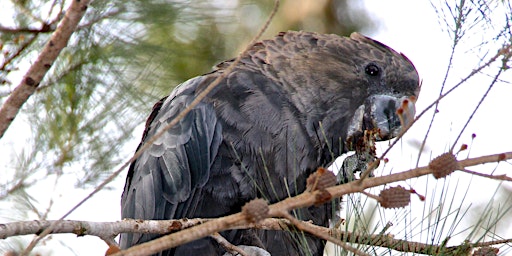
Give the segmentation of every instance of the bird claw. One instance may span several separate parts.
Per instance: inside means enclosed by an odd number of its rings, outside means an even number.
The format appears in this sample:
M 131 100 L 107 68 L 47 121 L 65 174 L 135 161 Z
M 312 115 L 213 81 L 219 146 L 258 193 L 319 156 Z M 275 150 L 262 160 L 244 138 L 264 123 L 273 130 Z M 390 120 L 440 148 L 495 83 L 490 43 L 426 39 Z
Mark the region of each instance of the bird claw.
M 267 251 L 261 248 L 256 246 L 238 245 L 237 246 L 237 247 L 243 250 L 247 255 L 252 256 L 271 256 L 271 254 Z M 234 256 L 239 254 L 232 254 L 231 252 L 227 252 L 222 255 L 224 256 Z
M 346 183 L 357 179 L 355 175 L 358 172 L 364 172 L 369 168 L 370 164 L 377 160 L 375 144 L 377 140 L 379 129 L 373 129 L 371 130 L 365 130 L 363 136 L 361 137 L 353 144 L 354 146 L 355 153 L 345 158 L 337 176 L 337 183 Z M 372 171 L 368 176 L 373 177 Z
M 360 154 L 356 153 L 352 155 L 345 158 L 341 167 L 337 175 L 337 180 L 338 184 L 342 184 L 347 183 L 353 181 L 357 179 L 356 174 L 358 172 L 363 172 L 368 169 L 369 165 L 376 159 L 376 157 L 368 154 Z M 373 172 L 369 174 L 369 177 L 374 177 Z

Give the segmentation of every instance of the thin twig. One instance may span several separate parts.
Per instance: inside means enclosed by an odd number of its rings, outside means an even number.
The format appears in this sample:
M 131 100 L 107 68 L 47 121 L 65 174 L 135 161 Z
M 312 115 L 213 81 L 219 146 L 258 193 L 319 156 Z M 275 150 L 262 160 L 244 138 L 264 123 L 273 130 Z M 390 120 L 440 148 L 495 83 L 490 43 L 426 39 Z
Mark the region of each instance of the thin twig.
M 35 40 L 37 37 L 37 35 L 33 35 L 28 39 L 23 42 L 21 46 L 16 49 L 16 52 L 13 53 L 6 57 L 4 61 L 0 67 L 0 70 L 6 70 L 7 66 L 15 59 L 20 56 L 22 52 L 26 50 Z
M 439 94 L 439 98 L 442 95 L 449 75 L 452 68 L 453 60 L 455 53 L 456 47 L 460 40 L 461 36 L 459 36 L 459 32 L 461 29 L 462 21 L 462 17 L 460 12 L 462 8 L 459 8 L 459 13 L 455 20 L 455 26 L 453 42 L 448 63 Z M 437 111 L 434 111 L 431 118 L 429 125 L 426 132 L 419 149 L 417 159 L 416 166 L 418 166 L 421 156 L 429 134 L 431 130 L 436 114 L 437 116 Z M 440 101 L 435 101 L 435 109 L 437 110 Z
M 504 55 L 509 56 L 512 49 L 512 45 L 508 45 L 504 46 L 492 57 L 485 63 L 477 68 L 473 70 L 464 78 L 459 81 L 455 86 L 450 89 L 445 93 L 441 95 L 433 102 L 428 106 L 419 114 L 414 119 L 411 123 L 404 127 L 402 129 L 400 132 L 393 140 L 387 148 L 381 155 L 377 160 L 373 161 L 361 175 L 361 179 L 358 181 L 362 181 L 368 177 L 372 170 L 376 168 L 380 162 L 389 152 L 400 140 L 406 133 L 425 113 L 433 107 L 437 105 L 442 99 L 451 93 L 461 85 L 485 68 L 486 68 L 496 61 L 499 57 Z
M 100 191 L 115 178 L 130 164 L 136 159 L 155 141 L 187 115 L 205 96 L 219 84 L 221 80 L 225 78 L 237 65 L 242 57 L 256 42 L 266 30 L 278 9 L 279 5 L 279 0 L 276 0 L 274 8 L 266 22 L 262 28 L 247 47 L 237 57 L 224 72 L 220 75 L 207 87 L 199 94 L 196 97 L 190 104 L 167 125 L 152 137 L 126 162 L 118 169 L 108 177 L 90 193 L 60 218 L 59 220 L 63 220 L 94 195 Z M 46 235 L 50 233 L 53 226 L 50 226 L 42 232 L 36 242 Z M 1 121 L 1 114 L 0 116 L 0 123 Z
M 320 194 L 326 191 L 334 198 L 339 198 L 347 194 L 359 192 L 369 188 L 392 183 L 431 174 L 432 170 L 427 167 L 421 167 L 410 170 L 384 176 L 367 178 L 361 182 L 355 181 L 332 187 L 327 188 L 321 191 L 307 192 L 301 194 L 294 197 L 288 198 L 269 206 L 268 217 L 274 217 L 283 216 L 283 212 L 288 212 L 292 210 L 311 206 L 316 204 Z M 150 255 L 164 250 L 173 247 L 208 236 L 213 233 L 231 229 L 247 224 L 247 220 L 242 213 L 238 213 L 212 220 L 203 224 L 158 238 L 142 244 L 137 245 L 115 254 L 115 256 L 126 255 Z M 461 168 L 487 163 L 504 161 L 512 158 L 512 152 L 506 152 L 504 153 L 496 154 L 462 160 L 457 161 Z
M 0 194 L 0 200 L 2 200 L 12 193 L 18 190 L 22 189 L 26 187 L 26 176 L 25 176 L 21 178 L 14 184 L 14 185 L 7 189 L 1 189 L 0 191 L 2 191 Z
M 31 66 L 18 86 L 13 91 L 9 97 L 4 103 L 0 109 L 0 138 L 2 138 L 8 128 L 18 113 L 22 106 L 35 91 L 40 82 L 43 78 L 62 50 L 67 44 L 70 38 L 86 11 L 89 0 L 82 0 L 80 1 L 72 1 L 70 6 L 67 11 L 65 16 L 54 33 L 41 52 L 35 62 Z M 29 253 L 41 238 L 44 237 L 44 231 L 41 237 L 35 238 L 20 255 L 28 255 Z
M 319 226 L 313 225 L 306 225 L 301 221 L 293 217 L 292 215 L 285 211 L 280 212 L 281 217 L 285 218 L 291 222 L 294 226 L 303 231 L 305 231 L 327 241 L 329 241 L 341 247 L 345 250 L 353 253 L 360 256 L 369 256 L 369 254 L 362 252 L 342 241 L 332 236 L 330 236 L 328 232 L 322 232 L 321 230 L 314 228 L 316 227 L 320 228 Z
M 249 256 L 245 251 L 235 245 L 232 244 L 218 233 L 219 232 L 217 232 L 209 236 L 211 237 L 225 249 L 229 252 L 234 255 L 247 256 Z
M 464 169 L 460 171 L 462 171 L 466 173 L 470 174 L 487 178 L 496 180 L 511 181 L 512 181 L 512 178 L 504 174 L 500 175 L 490 175 L 473 171 L 466 169 Z
M 503 71 L 505 69 L 501 68 L 500 68 L 498 72 L 493 79 L 491 83 L 488 87 L 486 91 L 482 96 L 480 100 L 475 107 L 471 114 L 467 119 L 466 122 L 453 143 L 450 152 L 453 152 L 456 145 L 458 141 L 474 116 L 481 105 L 486 98 L 493 87 L 496 83 L 499 77 Z
M 45 23 L 44 22 L 42 27 L 37 29 L 35 28 L 12 28 L 1 26 L 0 27 L 0 32 L 3 33 L 9 34 L 28 33 L 38 34 L 41 33 L 47 33 L 55 31 L 47 24 Z
M 412 126 L 415 123 L 429 110 L 442 100 L 444 98 L 451 93 L 461 85 L 468 81 L 472 77 L 495 62 L 501 55 L 502 57 L 504 53 L 512 50 L 512 45 L 507 45 L 502 48 L 492 57 L 485 63 L 477 68 L 473 70 L 464 78 L 459 81 L 456 85 L 440 96 L 433 102 L 428 106 L 419 114 L 416 117 L 408 126 L 404 127 L 397 137 L 393 140 L 389 146 L 382 154 L 379 158 L 381 160 L 385 159 L 384 158 L 394 146 Z
M 68 9 L 64 18 L 59 25 L 57 29 L 46 44 L 36 60 L 31 66 L 24 76 L 22 80 L 3 104 L 0 110 L 0 137 L 1 139 L 23 105 L 34 92 L 43 78 L 56 60 L 62 50 L 66 47 L 69 40 L 86 11 L 89 0 L 83 0 L 79 1 L 72 1 Z

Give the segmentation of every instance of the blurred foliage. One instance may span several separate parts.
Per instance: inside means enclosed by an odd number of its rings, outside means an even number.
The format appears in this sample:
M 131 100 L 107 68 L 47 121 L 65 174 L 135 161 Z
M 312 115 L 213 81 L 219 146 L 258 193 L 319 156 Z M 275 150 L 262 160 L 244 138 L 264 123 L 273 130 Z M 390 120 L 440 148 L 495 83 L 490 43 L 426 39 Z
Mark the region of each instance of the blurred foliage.
M 32 173 L 42 171 L 47 175 L 71 173 L 77 177 L 77 185 L 93 185 L 131 154 L 130 150 L 121 153 L 126 142 L 140 134 L 132 134 L 134 128 L 142 123 L 154 102 L 167 94 L 180 82 L 209 71 L 213 65 L 225 59 L 234 57 L 259 30 L 273 7 L 273 1 L 128 1 L 119 0 L 113 1 L 98 0 L 93 2 L 70 42 L 41 84 L 37 94 L 30 99 L 23 111 L 25 125 L 29 125 L 32 132 L 27 139 L 31 143 L 22 150 L 32 159 L 28 163 L 18 158 L 19 164 L 8 164 L 16 168 L 31 169 Z M 34 0 L 12 1 L 7 8 L 11 11 L 12 21 L 2 24 L 0 34 L 1 44 L 3 48 L 0 93 L 3 102 L 19 80 L 29 63 L 33 61 L 62 17 L 66 6 L 66 1 L 49 2 Z M 279 12 L 264 37 L 268 38 L 280 31 L 293 30 L 305 30 L 346 35 L 355 30 L 372 30 L 372 21 L 356 1 L 331 0 L 327 1 L 290 0 L 281 2 Z M 13 181 L 2 180 L 3 185 Z
M 29 218 L 41 218 L 41 209 L 46 209 L 49 205 L 37 205 L 53 195 L 30 189 L 43 180 L 51 178 L 57 181 L 64 176 L 71 177 L 79 188 L 94 186 L 133 154 L 141 134 L 134 128 L 142 126 L 155 101 L 168 94 L 178 84 L 190 78 L 207 72 L 219 62 L 236 56 L 260 29 L 274 5 L 273 1 L 240 0 L 224 1 L 188 1 L 156 0 L 152 1 L 94 0 L 88 8 L 85 16 L 70 41 L 41 83 L 35 95 L 30 98 L 0 143 L 4 156 L 0 161 L 3 171 L 0 180 L 0 202 L 15 204 L 20 210 L 33 212 Z M 8 98 L 63 17 L 69 1 L 5 0 L 0 3 L 2 19 L 0 25 L 0 104 Z M 268 38 L 280 31 L 293 30 L 305 30 L 346 35 L 355 30 L 372 30 L 372 21 L 361 7 L 359 1 L 339 0 L 281 0 L 280 9 L 264 37 Z
M 178 84 L 190 78 L 207 72 L 219 62 L 236 56 L 259 30 L 273 7 L 274 1 L 239 0 L 227 1 L 184 1 L 158 0 L 152 1 L 96 0 L 91 3 L 77 31 L 41 83 L 35 95 L 30 98 L 0 143 L 4 156 L 0 161 L 3 171 L 0 180 L 0 203 L 8 209 L 15 205 L 14 209 L 27 213 L 23 215 L 15 214 L 21 219 L 46 218 L 57 188 L 47 188 L 41 181 L 58 186 L 60 179 L 66 175 L 65 183 L 72 179 L 78 188 L 94 186 L 133 154 L 141 134 L 133 130 L 143 124 L 155 101 L 168 94 Z M 0 103 L 6 100 L 43 47 L 63 16 L 70 1 L 7 0 L 0 2 L 1 18 L 0 26 Z M 321 0 L 282 0 L 280 9 L 264 37 L 268 38 L 280 31 L 293 30 L 305 30 L 346 35 L 355 30 L 371 30 L 372 22 L 357 1 Z M 27 241 L 11 239 L 0 245 L 0 250 L 5 252 L 19 247 Z M 0 215 L 1 219 L 8 220 L 13 212 L 4 210 Z M 40 189 L 47 189 L 49 193 L 41 193 Z

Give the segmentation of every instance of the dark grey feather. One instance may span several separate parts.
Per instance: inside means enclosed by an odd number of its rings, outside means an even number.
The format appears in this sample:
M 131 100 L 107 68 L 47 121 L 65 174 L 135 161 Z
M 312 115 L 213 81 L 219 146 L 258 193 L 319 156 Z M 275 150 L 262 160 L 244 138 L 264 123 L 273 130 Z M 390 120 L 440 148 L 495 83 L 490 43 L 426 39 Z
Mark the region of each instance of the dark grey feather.
M 381 43 L 357 34 L 350 38 L 304 32 L 287 32 L 253 45 L 233 71 L 224 78 L 212 92 L 181 121 L 153 143 L 130 167 L 122 199 L 122 218 L 159 219 L 172 219 L 202 217 L 216 217 L 238 212 L 246 201 L 259 197 L 273 203 L 304 192 L 307 177 L 319 166 L 327 166 L 338 156 L 348 150 L 346 143 L 349 123 L 360 120 L 353 117 L 357 109 L 364 110 L 370 95 L 381 94 L 396 98 L 417 96 L 419 80 L 413 65 L 408 59 Z M 232 230 L 221 234 L 233 244 L 262 247 L 273 255 L 322 255 L 325 242 L 310 235 L 292 231 Z M 168 97 L 156 104 L 146 126 L 141 145 L 168 123 L 217 77 L 222 74 L 232 61 L 227 61 L 218 65 L 213 72 L 184 82 Z M 225 252 L 215 241 L 205 238 L 163 253 L 163 255 L 221 255 Z M 337 206 L 330 203 L 317 207 L 311 207 L 294 211 L 300 219 L 311 220 L 318 225 L 327 226 Z M 121 234 L 121 244 L 124 248 L 153 239 L 155 235 Z M 365 74 L 365 67 L 371 63 L 379 68 L 378 76 Z M 352 124 L 362 129 L 379 128 Z

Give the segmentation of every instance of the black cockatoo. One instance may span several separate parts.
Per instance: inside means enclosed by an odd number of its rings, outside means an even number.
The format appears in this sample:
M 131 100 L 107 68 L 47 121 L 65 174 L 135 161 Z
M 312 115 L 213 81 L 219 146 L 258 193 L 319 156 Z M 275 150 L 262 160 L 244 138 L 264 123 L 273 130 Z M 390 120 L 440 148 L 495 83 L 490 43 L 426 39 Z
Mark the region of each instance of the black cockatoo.
M 263 198 L 272 203 L 305 191 L 307 177 L 320 166 L 328 166 L 338 156 L 352 149 L 350 141 L 362 136 L 364 130 L 378 130 L 377 140 L 387 140 L 396 136 L 407 119 L 414 116 L 414 100 L 419 91 L 419 76 L 413 64 L 403 55 L 381 43 L 356 33 L 348 37 L 326 34 L 290 31 L 281 33 L 271 39 L 254 44 L 232 71 L 186 117 L 160 137 L 130 166 L 122 199 L 122 218 L 155 220 L 189 218 L 213 218 L 239 212 L 244 204 L 253 198 Z M 272 255 L 323 255 L 324 241 L 308 234 L 290 231 L 233 230 L 221 233 L 231 244 L 261 247 Z M 221 63 L 210 73 L 193 78 L 181 84 L 169 96 L 156 103 L 147 122 L 139 148 L 192 102 L 195 97 L 217 77 L 224 73 L 232 60 Z M 226 251 L 212 238 L 204 238 L 164 252 L 159 255 L 223 255 Z M 296 217 L 327 227 L 336 207 L 331 202 L 318 207 L 314 206 L 296 211 Z M 124 248 L 154 239 L 158 235 L 122 234 L 120 244 Z M 397 109 L 406 104 L 405 113 L 397 114 Z

